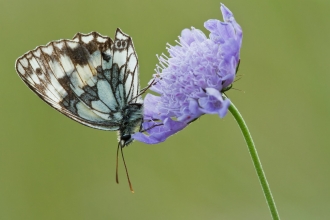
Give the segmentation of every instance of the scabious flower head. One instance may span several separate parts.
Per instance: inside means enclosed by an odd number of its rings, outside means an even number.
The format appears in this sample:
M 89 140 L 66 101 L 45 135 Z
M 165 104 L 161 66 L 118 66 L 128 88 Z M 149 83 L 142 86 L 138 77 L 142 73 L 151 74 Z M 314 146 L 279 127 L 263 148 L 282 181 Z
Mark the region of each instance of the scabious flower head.
M 144 106 L 144 121 L 142 125 L 144 132 L 134 134 L 132 138 L 150 144 L 154 144 L 165 141 L 168 137 L 181 130 L 199 117 L 204 114 L 218 114 L 221 118 L 225 116 L 231 101 L 222 97 L 222 92 L 229 89 L 234 80 L 237 66 L 239 62 L 241 43 L 242 45 L 242 32 L 241 28 L 235 20 L 231 11 L 222 4 L 220 8 L 223 15 L 224 22 L 215 19 L 211 19 L 205 22 L 204 26 L 210 33 L 208 39 L 202 31 L 194 28 L 188 29 L 184 29 L 179 37 L 178 45 L 172 46 L 168 44 L 168 49 L 169 57 L 164 55 L 158 57 L 160 63 L 151 81 L 152 85 L 150 89 L 160 95 L 158 96 L 149 94 L 145 97 Z

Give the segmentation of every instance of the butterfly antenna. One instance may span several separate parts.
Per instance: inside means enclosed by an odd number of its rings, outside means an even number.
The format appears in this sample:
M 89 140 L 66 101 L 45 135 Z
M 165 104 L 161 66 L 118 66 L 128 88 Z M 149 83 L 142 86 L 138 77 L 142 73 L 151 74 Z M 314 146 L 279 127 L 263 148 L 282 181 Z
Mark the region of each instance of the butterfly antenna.
M 140 96 L 142 94 L 152 86 L 155 84 L 155 79 L 153 79 L 153 80 L 148 86 L 144 88 L 140 91 Z
M 243 77 L 244 76 L 239 76 L 239 78 L 235 79 L 234 82 L 236 82 L 242 79 Z
M 134 193 L 134 191 L 130 180 L 127 167 L 125 161 L 123 151 L 123 147 L 121 146 L 120 145 L 122 157 L 125 168 L 128 181 L 131 192 Z
M 117 151 L 116 162 L 116 183 L 119 184 L 118 171 L 118 155 L 119 151 L 120 143 L 118 143 Z
M 245 93 L 245 92 L 246 91 L 242 90 L 235 88 L 231 88 L 231 89 L 239 91 Z
M 138 97 L 145 93 L 145 91 L 149 89 L 151 86 L 155 84 L 155 78 L 148 86 L 142 89 L 139 93 L 139 94 L 132 98 L 129 102 L 131 102 Z

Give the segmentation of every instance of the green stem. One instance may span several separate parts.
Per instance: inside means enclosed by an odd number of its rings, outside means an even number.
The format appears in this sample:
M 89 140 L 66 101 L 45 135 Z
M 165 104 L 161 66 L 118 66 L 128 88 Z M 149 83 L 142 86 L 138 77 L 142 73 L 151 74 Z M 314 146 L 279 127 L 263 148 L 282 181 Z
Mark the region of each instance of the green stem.
M 242 116 L 239 112 L 238 110 L 232 102 L 228 110 L 230 111 L 237 122 L 241 130 L 246 142 L 255 168 L 266 199 L 268 205 L 273 219 L 276 220 L 280 220 L 279 215 L 276 208 L 275 202 L 273 198 L 265 175 L 254 144 L 252 137 L 244 120 Z

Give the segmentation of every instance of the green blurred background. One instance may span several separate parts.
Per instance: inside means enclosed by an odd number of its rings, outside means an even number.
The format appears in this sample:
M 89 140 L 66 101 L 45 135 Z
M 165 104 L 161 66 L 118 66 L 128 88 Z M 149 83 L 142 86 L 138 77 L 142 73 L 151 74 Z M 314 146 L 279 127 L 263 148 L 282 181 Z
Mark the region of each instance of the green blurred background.
M 165 220 L 234 219 L 271 219 L 245 143 L 233 118 L 229 113 L 223 120 L 214 115 L 204 116 L 180 133 L 157 145 L 148 145 L 137 142 L 125 149 L 125 156 L 136 193 L 130 194 L 122 163 L 120 163 L 120 185 L 115 184 L 115 171 L 116 133 L 96 130 L 83 126 L 63 116 L 44 103 L 26 87 L 16 74 L 14 67 L 15 59 L 34 47 L 62 38 L 72 38 L 76 32 L 96 31 L 113 38 L 117 26 L 132 37 L 139 57 L 141 86 L 146 86 L 157 62 L 156 55 L 165 52 L 166 42 L 173 44 L 182 29 L 193 26 L 207 33 L 202 24 L 209 18 L 223 19 L 219 10 L 220 2 L 215 0 L 171 0 L 163 1 L 139 0 L 104 1 L 100 0 L 86 1 L 0 0 L 1 45 L 0 60 L 1 67 L 0 94 L 1 105 L 0 150 L 0 220 L 52 220 L 155 219 Z M 329 130 L 330 122 L 330 61 L 330 15 L 330 1 L 322 0 L 309 1 L 261 0 L 223 0 L 224 4 L 232 10 L 244 33 L 239 74 L 244 76 L 233 86 L 241 91 L 231 90 L 228 94 L 243 115 L 252 133 L 282 219 L 329 219 L 330 213 Z

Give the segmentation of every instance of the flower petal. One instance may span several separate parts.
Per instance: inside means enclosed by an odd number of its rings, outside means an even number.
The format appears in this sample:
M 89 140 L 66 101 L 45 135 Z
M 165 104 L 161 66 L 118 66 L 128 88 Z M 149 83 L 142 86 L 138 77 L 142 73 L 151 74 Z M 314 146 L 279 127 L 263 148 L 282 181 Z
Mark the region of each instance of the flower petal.
M 182 122 L 172 120 L 171 118 L 168 118 L 164 120 L 164 124 L 160 126 L 154 127 L 158 129 L 156 129 L 149 131 L 149 135 L 146 135 L 142 133 L 136 133 L 131 136 L 136 140 L 149 144 L 156 144 L 164 141 L 170 136 L 176 133 L 181 130 L 185 127 L 187 126 L 187 124 Z
M 208 94 L 214 97 L 218 100 L 222 102 L 223 100 L 221 93 L 217 90 L 213 88 L 207 88 L 205 89 L 207 93 Z
M 165 56 L 167 55 L 158 56 L 159 64 L 156 68 L 156 72 L 152 80 L 153 84 L 150 89 L 160 95 L 158 96 L 148 94 L 145 99 L 144 112 L 144 121 L 142 125 L 144 133 L 137 133 L 133 135 L 134 139 L 151 144 L 159 143 L 166 140 L 170 136 L 183 129 L 191 122 L 195 120 L 204 114 L 217 114 L 221 118 L 225 116 L 231 101 L 222 97 L 222 92 L 229 90 L 236 76 L 236 70 L 240 57 L 240 51 L 242 40 L 242 30 L 235 20 L 231 11 L 223 5 L 221 5 L 224 21 L 220 21 L 215 19 L 210 19 L 204 23 L 205 28 L 210 31 L 208 39 L 202 31 L 194 28 L 182 30 L 178 45 L 173 46 L 169 45 L 167 49 L 170 57 Z
M 236 39 L 239 43 L 240 48 L 241 47 L 242 41 L 242 31 L 241 27 L 236 21 L 234 17 L 232 12 L 223 4 L 221 2 L 221 6 L 220 8 L 223 15 L 223 18 L 225 22 L 228 22 L 232 24 L 235 29 L 237 38 Z

